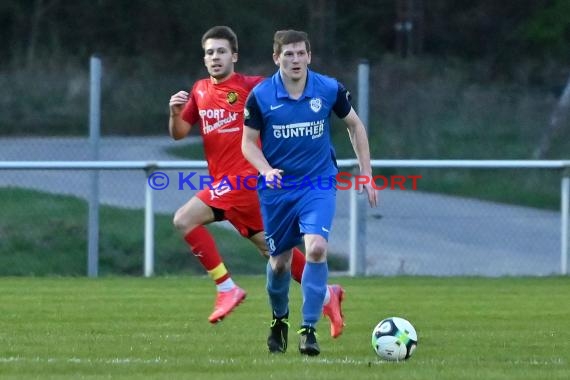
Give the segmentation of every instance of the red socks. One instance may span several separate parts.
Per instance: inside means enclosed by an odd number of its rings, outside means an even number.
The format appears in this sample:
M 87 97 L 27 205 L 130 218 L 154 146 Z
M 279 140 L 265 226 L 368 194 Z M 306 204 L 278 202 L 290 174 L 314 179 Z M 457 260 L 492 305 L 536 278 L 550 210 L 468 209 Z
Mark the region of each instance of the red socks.
M 203 226 L 198 226 L 185 235 L 184 239 L 188 244 L 194 256 L 198 259 L 209 275 L 218 285 L 230 277 L 230 275 L 223 263 L 214 240 L 209 231 Z
M 305 256 L 303 252 L 297 248 L 293 248 L 292 252 L 291 275 L 296 282 L 301 283 L 301 280 L 306 261 Z

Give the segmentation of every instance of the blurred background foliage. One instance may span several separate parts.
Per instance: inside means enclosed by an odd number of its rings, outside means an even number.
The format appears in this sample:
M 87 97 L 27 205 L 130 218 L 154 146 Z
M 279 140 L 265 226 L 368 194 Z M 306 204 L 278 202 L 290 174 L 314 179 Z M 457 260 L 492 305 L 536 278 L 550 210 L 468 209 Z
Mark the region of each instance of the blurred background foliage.
M 570 2 L 566 0 L 363 0 L 356 2 L 337 0 L 320 0 L 288 2 L 273 0 L 247 0 L 230 2 L 217 0 L 170 1 L 58 0 L 3 0 L 0 4 L 0 123 L 0 135 L 83 135 L 87 134 L 88 60 L 93 53 L 103 58 L 104 71 L 102 129 L 106 135 L 166 135 L 167 106 L 170 95 L 204 76 L 200 39 L 204 31 L 214 25 L 230 25 L 239 36 L 240 58 L 237 69 L 244 73 L 270 75 L 276 69 L 271 60 L 272 35 L 275 31 L 287 27 L 309 31 L 313 48 L 313 68 L 339 78 L 355 93 L 357 64 L 364 58 L 371 63 L 371 106 L 369 127 L 374 157 L 382 158 L 529 158 L 536 153 L 538 142 L 546 138 L 554 140 L 543 157 L 568 157 L 570 134 L 567 116 L 554 128 L 547 128 L 570 73 Z M 339 127 L 333 138 L 338 142 L 339 156 L 351 155 L 345 132 Z

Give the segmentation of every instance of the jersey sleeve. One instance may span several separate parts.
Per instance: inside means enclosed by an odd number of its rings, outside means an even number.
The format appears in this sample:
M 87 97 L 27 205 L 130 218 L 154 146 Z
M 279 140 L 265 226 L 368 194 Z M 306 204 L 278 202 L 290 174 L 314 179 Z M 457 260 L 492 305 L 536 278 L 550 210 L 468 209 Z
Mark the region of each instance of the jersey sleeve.
M 333 110 L 338 117 L 342 119 L 346 117 L 349 113 L 352 108 L 352 106 L 350 102 L 351 98 L 350 92 L 346 89 L 342 83 L 338 82 L 337 81 L 338 85 L 337 94 L 335 103 L 333 107 Z
M 247 126 L 257 130 L 261 130 L 263 126 L 263 120 L 261 111 L 254 92 L 251 92 L 246 101 L 246 104 L 244 110 L 244 124 Z
M 182 112 L 182 119 L 192 125 L 196 124 L 198 122 L 199 118 L 198 108 L 194 99 L 194 90 L 193 88 L 190 94 L 189 99 L 184 108 Z

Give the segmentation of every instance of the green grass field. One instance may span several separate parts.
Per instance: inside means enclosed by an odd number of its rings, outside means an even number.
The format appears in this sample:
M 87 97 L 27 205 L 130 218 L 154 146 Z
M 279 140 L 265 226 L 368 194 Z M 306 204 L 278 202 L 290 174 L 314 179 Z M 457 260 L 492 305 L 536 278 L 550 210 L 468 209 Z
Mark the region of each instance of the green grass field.
M 269 312 L 263 276 L 237 276 L 237 281 L 248 290 L 248 299 L 231 316 L 215 327 L 206 322 L 213 303 L 214 288 L 210 280 L 204 277 L 183 276 L 154 278 L 112 277 L 98 279 L 76 278 L 0 278 L 0 375 L 2 379 L 52 378 L 62 379 L 119 377 L 124 378 L 255 379 L 259 378 L 294 379 L 567 379 L 570 372 L 570 302 L 570 279 L 562 277 L 544 278 L 503 278 L 499 279 L 398 277 L 392 278 L 334 278 L 348 291 L 344 306 L 347 325 L 344 335 L 333 341 L 328 335 L 328 321 L 321 322 L 319 331 L 322 354 L 314 358 L 303 357 L 296 351 L 297 335 L 290 331 L 290 349 L 285 355 L 274 356 L 267 354 L 265 345 Z M 380 319 L 394 315 L 405 317 L 415 325 L 419 335 L 419 346 L 414 356 L 407 362 L 395 363 L 379 361 L 370 346 L 371 330 Z M 298 324 L 300 305 L 299 286 L 292 283 L 291 302 L 292 327 Z

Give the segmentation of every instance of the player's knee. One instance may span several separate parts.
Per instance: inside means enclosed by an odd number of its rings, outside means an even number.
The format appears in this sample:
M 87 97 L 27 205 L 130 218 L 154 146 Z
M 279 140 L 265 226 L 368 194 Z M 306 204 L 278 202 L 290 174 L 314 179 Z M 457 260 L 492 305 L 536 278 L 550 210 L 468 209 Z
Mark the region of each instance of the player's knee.
M 178 230 L 184 230 L 184 225 L 181 211 L 179 210 L 174 214 L 173 221 L 172 220 L 174 227 Z
M 173 224 L 175 228 L 179 231 L 184 232 L 188 232 L 190 231 L 197 226 L 197 224 L 192 222 L 190 218 L 185 213 L 182 209 L 179 209 L 175 214 L 173 218 Z
M 271 260 L 270 258 L 270 263 L 272 270 L 275 275 L 279 276 L 285 273 L 290 270 L 290 263 L 286 261 L 282 260 Z
M 289 267 L 288 263 L 280 263 L 276 265 L 275 264 L 273 271 L 274 269 L 274 273 L 279 276 L 289 271 L 290 271 L 290 265 Z
M 313 241 L 307 248 L 307 252 L 306 254 L 308 261 L 317 262 L 322 262 L 326 260 L 327 245 L 326 241 Z

